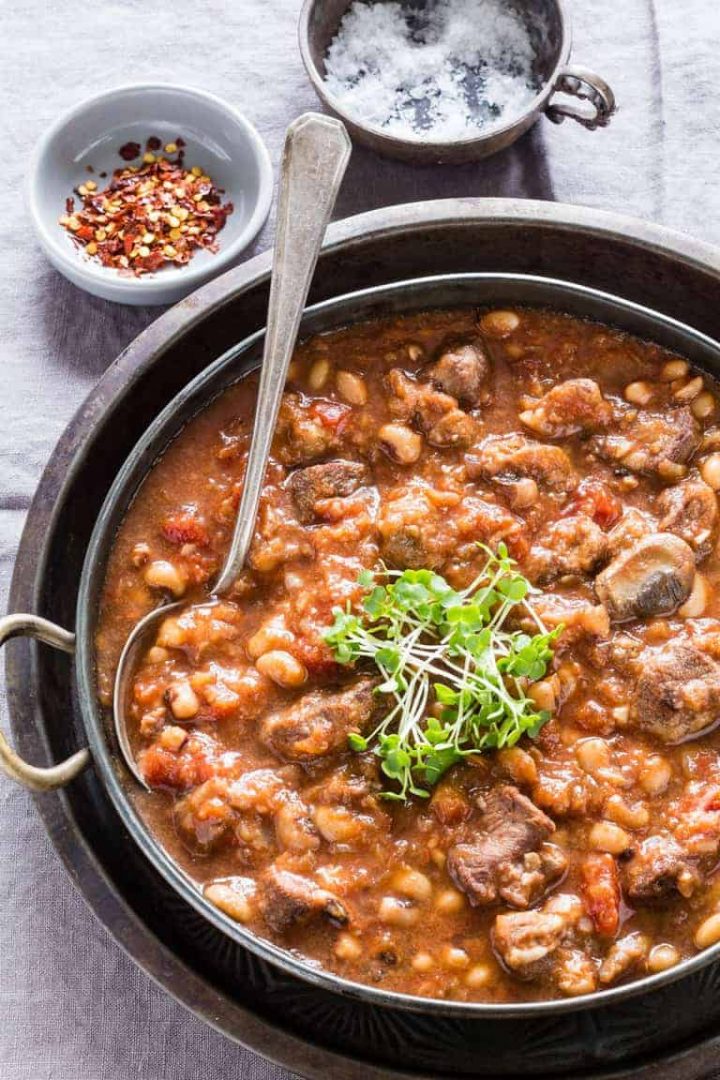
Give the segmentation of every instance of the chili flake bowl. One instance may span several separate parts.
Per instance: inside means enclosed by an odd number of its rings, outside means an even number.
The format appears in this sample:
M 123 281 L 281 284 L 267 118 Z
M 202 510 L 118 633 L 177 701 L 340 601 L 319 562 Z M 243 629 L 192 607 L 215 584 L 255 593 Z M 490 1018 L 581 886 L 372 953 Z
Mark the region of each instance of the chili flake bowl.
M 174 303 L 234 263 L 259 232 L 269 213 L 273 189 L 273 173 L 267 149 L 254 127 L 233 107 L 206 91 L 170 84 L 147 84 L 119 87 L 87 100 L 61 116 L 42 137 L 34 152 L 28 178 L 28 204 L 40 245 L 54 267 L 77 286 L 105 299 L 137 306 Z M 217 237 L 217 252 L 199 248 L 185 265 L 166 264 L 156 271 L 138 277 L 101 264 L 58 221 L 66 211 L 66 199 L 74 196 L 76 207 L 80 201 L 74 189 L 92 179 L 100 190 L 109 184 L 114 169 L 141 163 L 148 138 L 157 137 L 163 146 L 184 139 L 184 167 L 200 166 L 234 208 Z M 125 162 L 118 151 L 128 143 L 140 144 L 140 157 Z

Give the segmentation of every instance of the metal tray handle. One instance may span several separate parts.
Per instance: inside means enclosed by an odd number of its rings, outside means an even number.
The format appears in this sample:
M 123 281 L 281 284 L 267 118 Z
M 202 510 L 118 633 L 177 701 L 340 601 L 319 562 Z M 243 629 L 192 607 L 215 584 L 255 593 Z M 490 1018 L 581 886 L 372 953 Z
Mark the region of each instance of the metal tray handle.
M 615 96 L 609 85 L 599 76 L 591 70 L 577 66 L 566 66 L 561 71 L 556 81 L 553 96 L 557 93 L 569 95 L 583 101 L 589 101 L 595 111 L 584 110 L 572 104 L 553 103 L 552 97 L 544 112 L 553 123 L 562 123 L 566 117 L 572 118 L 591 131 L 607 125 L 616 108 Z
M 82 749 L 58 765 L 46 768 L 36 767 L 26 762 L 16 754 L 0 730 L 0 766 L 10 778 L 35 791 L 49 791 L 65 785 L 78 775 L 90 762 L 89 749 Z M 41 617 L 30 614 L 11 614 L 0 619 L 0 647 L 12 638 L 22 636 L 32 637 L 72 655 L 75 648 L 75 635 Z

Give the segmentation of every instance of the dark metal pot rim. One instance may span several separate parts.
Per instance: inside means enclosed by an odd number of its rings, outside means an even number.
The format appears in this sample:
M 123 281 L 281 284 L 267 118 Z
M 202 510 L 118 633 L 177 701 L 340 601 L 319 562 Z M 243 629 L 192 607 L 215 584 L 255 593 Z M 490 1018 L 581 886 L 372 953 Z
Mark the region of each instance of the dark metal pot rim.
M 552 0 L 556 8 L 560 25 L 560 36 L 557 59 L 550 74 L 543 81 L 541 87 L 521 112 L 515 113 L 510 119 L 497 121 L 484 127 L 481 133 L 449 141 L 430 137 L 414 140 L 388 134 L 383 128 L 365 121 L 362 117 L 349 112 L 329 90 L 311 54 L 309 24 L 311 12 L 321 0 L 304 0 L 298 24 L 298 40 L 305 70 L 319 98 L 339 117 L 347 124 L 370 134 L 389 148 L 402 148 L 411 150 L 416 147 L 427 147 L 439 153 L 469 149 L 482 145 L 496 137 L 500 137 L 521 127 L 526 121 L 539 115 L 555 89 L 559 75 L 568 62 L 572 51 L 572 29 L 569 15 L 563 0 Z
M 241 375 L 221 381 L 229 367 L 258 348 L 265 331 L 259 330 L 231 348 L 191 381 L 159 414 L 135 446 L 117 476 L 103 504 L 87 549 L 78 594 L 76 625 L 77 636 L 76 687 L 93 761 L 120 817 L 141 851 L 179 895 L 232 940 L 304 981 L 373 1004 L 425 1013 L 499 1019 L 557 1014 L 603 1006 L 659 988 L 709 964 L 720 956 L 720 943 L 664 972 L 608 990 L 574 998 L 510 1004 L 455 1002 L 388 991 L 342 978 L 248 931 L 213 906 L 152 835 L 133 806 L 124 785 L 124 771 L 110 745 L 95 690 L 93 632 L 98 593 L 104 574 L 109 532 L 121 503 L 123 513 L 138 487 L 138 465 L 151 449 L 155 458 L 190 418 L 177 422 L 183 408 L 192 405 L 193 416 Z M 698 364 L 712 358 L 714 368 L 720 372 L 720 344 L 706 335 L 670 317 L 600 290 L 555 279 L 515 273 L 465 273 L 436 275 L 358 290 L 308 307 L 301 327 L 316 333 L 315 323 L 324 323 L 324 328 L 373 317 L 373 305 L 399 298 L 402 311 L 464 305 L 456 299 L 439 302 L 416 300 L 444 290 L 467 291 L 466 304 L 473 304 L 471 287 L 496 285 L 508 302 L 533 303 L 568 310 L 568 303 L 579 314 L 609 322 L 608 312 L 621 316 L 621 322 L 637 328 L 630 331 L 661 339 L 671 348 L 678 348 Z M 348 317 L 340 320 L 331 317 L 346 308 Z M 143 464 L 143 478 L 149 467 Z

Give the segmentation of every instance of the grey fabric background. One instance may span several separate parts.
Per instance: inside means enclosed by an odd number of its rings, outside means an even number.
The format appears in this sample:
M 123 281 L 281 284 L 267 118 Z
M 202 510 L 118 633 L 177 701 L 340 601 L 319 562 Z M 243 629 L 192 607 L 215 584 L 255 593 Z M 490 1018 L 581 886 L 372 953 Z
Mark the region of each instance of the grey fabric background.
M 99 0 L 87 5 L 58 0 L 6 0 L 0 6 L 1 130 L 0 317 L 0 610 L 6 605 L 14 554 L 33 489 L 59 435 L 86 393 L 123 346 L 154 318 L 154 311 L 113 306 L 75 290 L 52 270 L 35 246 L 21 195 L 31 144 L 60 111 L 107 86 L 146 79 L 185 81 L 226 96 L 256 124 L 277 164 L 285 125 L 298 113 L 318 106 L 299 61 L 295 29 L 300 0 Z M 452 169 L 400 167 L 358 149 L 348 172 L 337 217 L 394 202 L 459 195 L 516 195 L 584 203 L 648 217 L 720 243 L 717 140 L 720 127 L 720 8 L 714 0 L 571 0 L 575 29 L 574 59 L 601 72 L 615 89 L 622 109 L 608 131 L 589 133 L 568 122 L 559 128 L 543 121 L 520 144 L 489 162 Z M 0 1078 L 9 1080 L 256 1080 L 289 1075 L 230 1043 L 194 1019 L 136 969 L 89 914 L 60 865 L 24 791 L 0 777 Z M 260 251 L 273 241 L 269 223 L 254 248 Z

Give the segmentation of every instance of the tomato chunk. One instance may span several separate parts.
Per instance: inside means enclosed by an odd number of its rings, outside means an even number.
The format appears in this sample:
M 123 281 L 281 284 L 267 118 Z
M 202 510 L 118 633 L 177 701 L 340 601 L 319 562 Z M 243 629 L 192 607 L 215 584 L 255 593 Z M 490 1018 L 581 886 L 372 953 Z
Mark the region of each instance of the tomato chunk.
M 590 852 L 581 866 L 581 889 L 586 909 L 592 919 L 597 933 L 608 936 L 615 936 L 619 926 L 620 900 L 621 896 L 616 863 L 612 855 L 605 852 Z

